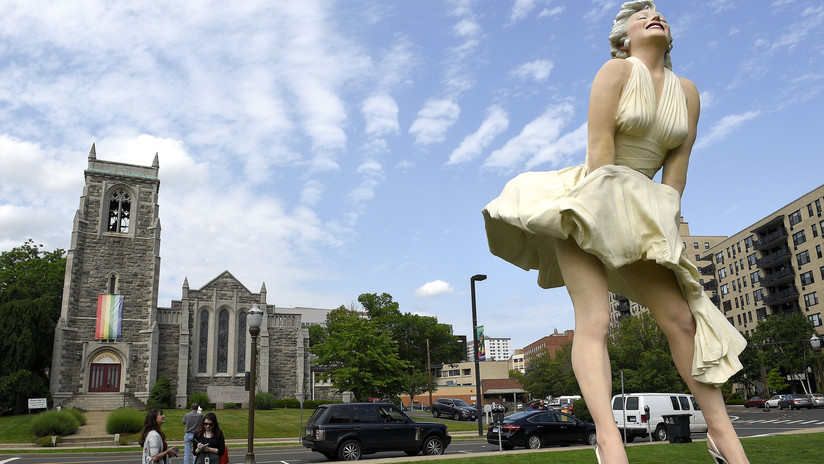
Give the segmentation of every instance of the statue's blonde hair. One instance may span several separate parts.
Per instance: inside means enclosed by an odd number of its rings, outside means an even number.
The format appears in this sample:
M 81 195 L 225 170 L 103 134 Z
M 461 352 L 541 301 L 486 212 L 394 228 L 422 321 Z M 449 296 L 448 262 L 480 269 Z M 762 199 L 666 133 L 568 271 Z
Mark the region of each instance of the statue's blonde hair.
M 657 11 L 653 0 L 637 0 L 623 3 L 613 23 L 612 29 L 608 37 L 611 50 L 611 57 L 616 58 L 624 59 L 629 56 L 622 43 L 624 39 L 628 37 L 628 31 L 627 22 L 632 15 L 640 11 L 648 9 L 653 11 Z M 665 67 L 671 70 L 672 66 L 670 52 L 672 48 L 672 41 L 665 55 Z

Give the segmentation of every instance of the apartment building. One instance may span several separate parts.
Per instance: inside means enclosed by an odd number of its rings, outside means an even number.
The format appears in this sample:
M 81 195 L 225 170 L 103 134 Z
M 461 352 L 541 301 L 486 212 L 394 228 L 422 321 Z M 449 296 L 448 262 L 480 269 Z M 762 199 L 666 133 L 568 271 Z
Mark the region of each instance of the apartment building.
M 690 234 L 689 223 L 685 221 L 682 216 L 679 226 L 679 234 L 682 238 L 684 247 L 687 252 L 687 257 L 689 261 L 699 268 L 707 263 L 701 260 L 707 254 L 709 250 L 728 238 L 727 236 L 694 236 Z M 648 308 L 623 296 L 612 293 L 609 294 L 611 311 L 610 321 L 611 327 L 615 327 L 622 318 L 630 316 L 639 315 L 644 312 L 648 312 Z M 716 290 L 715 283 L 705 283 L 703 279 L 699 281 L 704 287 L 707 294 L 712 298 Z
M 824 295 L 824 258 L 822 254 L 824 225 L 824 184 L 707 250 L 700 271 L 705 280 L 705 287 L 717 287 L 713 300 L 731 323 L 742 333 L 750 334 L 759 321 L 776 314 L 800 312 L 810 320 L 819 334 L 824 333 L 819 295 Z
M 548 355 L 552 356 L 560 347 L 569 342 L 571 342 L 574 336 L 574 330 L 567 330 L 561 333 L 555 328 L 554 333 L 548 336 L 542 338 L 528 345 L 523 349 L 524 361 L 524 369 L 529 368 L 530 360 L 538 356 Z
M 511 345 L 511 338 L 500 338 L 488 337 L 484 336 L 485 356 L 485 361 L 508 361 L 512 352 Z M 466 361 L 474 361 L 474 348 L 473 344 L 467 344 L 466 353 Z
M 824 184 L 731 236 L 690 236 L 687 223 L 682 220 L 681 233 L 688 257 L 699 269 L 701 277 L 700 281 L 711 300 L 735 327 L 744 334 L 751 334 L 758 322 L 772 315 L 796 311 L 806 315 L 820 334 L 824 333 L 819 296 L 824 295 L 824 258 L 822 254 L 824 246 L 824 203 Z M 621 296 L 610 294 L 611 320 L 614 325 L 622 318 L 643 313 L 646 308 Z
M 523 374 L 527 373 L 526 372 L 524 358 L 524 350 L 520 349 L 515 349 L 513 354 L 509 360 L 509 370 L 517 370 Z

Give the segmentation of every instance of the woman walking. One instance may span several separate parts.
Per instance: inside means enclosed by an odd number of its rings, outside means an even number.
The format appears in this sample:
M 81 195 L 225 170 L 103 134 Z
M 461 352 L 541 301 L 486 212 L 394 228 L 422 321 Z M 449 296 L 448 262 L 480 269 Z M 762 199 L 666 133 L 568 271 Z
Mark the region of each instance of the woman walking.
M 168 457 L 175 457 L 177 454 L 177 448 L 168 448 L 165 436 L 162 430 L 162 425 L 165 421 L 165 416 L 162 410 L 156 409 L 152 409 L 146 415 L 140 437 L 139 444 L 143 447 L 142 460 L 142 464 L 161 463 L 168 464 Z

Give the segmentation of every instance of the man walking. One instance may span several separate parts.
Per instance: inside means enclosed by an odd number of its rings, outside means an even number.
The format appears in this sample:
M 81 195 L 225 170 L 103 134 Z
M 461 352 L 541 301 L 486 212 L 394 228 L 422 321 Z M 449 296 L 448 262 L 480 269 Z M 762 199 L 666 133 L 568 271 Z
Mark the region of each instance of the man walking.
M 184 464 L 189 464 L 192 453 L 192 442 L 195 434 L 200 428 L 203 421 L 203 417 L 197 403 L 192 403 L 190 412 L 184 415 L 182 420 L 182 424 L 185 425 L 184 438 Z

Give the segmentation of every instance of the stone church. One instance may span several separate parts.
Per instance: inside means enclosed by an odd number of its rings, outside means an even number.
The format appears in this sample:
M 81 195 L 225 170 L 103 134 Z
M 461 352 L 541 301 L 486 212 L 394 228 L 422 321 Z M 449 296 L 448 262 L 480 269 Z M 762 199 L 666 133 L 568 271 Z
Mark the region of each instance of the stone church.
M 50 374 L 50 390 L 55 406 L 73 406 L 89 410 L 114 409 L 121 406 L 144 407 L 152 388 L 162 375 L 169 379 L 177 408 L 184 408 L 189 395 L 206 392 L 214 403 L 248 403 L 248 393 L 244 389 L 246 372 L 250 370 L 251 340 L 246 323 L 247 312 L 256 304 L 265 312 L 258 341 L 257 391 L 271 392 L 276 398 L 298 398 L 311 388 L 307 329 L 301 327 L 301 314 L 280 313 L 268 304 L 265 283 L 257 293 L 251 291 L 226 270 L 198 289 L 189 288 L 188 278 L 183 281 L 180 300 L 173 300 L 168 308 L 158 307 L 158 287 L 160 268 L 161 223 L 158 213 L 159 163 L 156 154 L 151 167 L 99 160 L 92 144 L 85 173 L 85 184 L 74 220 L 67 260 L 61 314 L 55 330 L 53 357 Z

